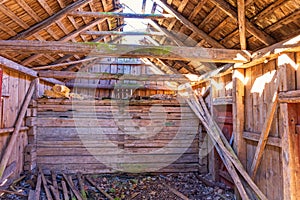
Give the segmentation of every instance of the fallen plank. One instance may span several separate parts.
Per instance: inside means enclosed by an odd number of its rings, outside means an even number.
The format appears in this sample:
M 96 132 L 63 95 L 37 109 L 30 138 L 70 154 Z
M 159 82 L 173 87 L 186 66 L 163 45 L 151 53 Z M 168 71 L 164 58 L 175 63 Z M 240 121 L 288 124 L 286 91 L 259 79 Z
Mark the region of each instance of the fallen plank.
M 41 176 L 44 189 L 48 200 L 53 200 L 52 196 L 51 195 L 50 191 L 48 187 L 46 179 L 41 169 L 39 169 Z
M 63 192 L 64 200 L 69 200 L 68 190 L 66 184 L 67 183 L 63 180 L 61 181 Z
M 90 177 L 85 177 L 87 181 L 100 191 L 104 196 L 110 200 L 114 200 L 114 198 L 107 193 L 101 188 L 93 181 L 92 180 Z
M 68 184 L 71 190 L 74 194 L 78 200 L 83 200 L 83 199 L 80 193 L 75 187 L 70 176 L 69 178 L 66 174 L 62 173 L 63 176 L 65 180 Z
M 184 200 L 188 200 L 190 199 L 183 194 L 177 190 L 173 188 L 172 187 L 167 185 L 168 189 L 173 193 L 179 197 Z

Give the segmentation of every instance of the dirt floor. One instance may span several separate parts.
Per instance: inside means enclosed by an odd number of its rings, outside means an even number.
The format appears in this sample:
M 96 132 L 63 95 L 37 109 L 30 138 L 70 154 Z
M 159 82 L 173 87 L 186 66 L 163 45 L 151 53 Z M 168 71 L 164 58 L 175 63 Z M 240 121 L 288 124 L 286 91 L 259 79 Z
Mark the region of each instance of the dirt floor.
M 21 180 L 10 185 L 6 190 L 16 192 L 16 194 L 9 194 L 5 193 L 0 198 L 1 199 L 20 199 L 20 200 L 34 198 L 39 193 L 39 199 L 47 199 L 47 193 L 54 199 L 64 199 L 64 191 L 70 200 L 81 198 L 76 198 L 76 193 L 84 200 L 101 200 L 107 199 L 112 200 L 133 199 L 140 200 L 138 199 L 168 200 L 170 199 L 175 200 L 186 199 L 209 200 L 234 199 L 233 191 L 223 184 L 210 181 L 207 178 L 195 173 L 174 173 L 170 174 L 139 174 L 135 175 L 123 174 L 80 175 L 80 174 L 69 176 L 57 174 L 50 176 L 45 175 L 44 182 L 41 176 L 39 179 L 36 175 L 27 175 Z M 63 186 L 64 182 L 67 187 L 63 190 Z M 37 181 L 41 183 L 39 188 Z

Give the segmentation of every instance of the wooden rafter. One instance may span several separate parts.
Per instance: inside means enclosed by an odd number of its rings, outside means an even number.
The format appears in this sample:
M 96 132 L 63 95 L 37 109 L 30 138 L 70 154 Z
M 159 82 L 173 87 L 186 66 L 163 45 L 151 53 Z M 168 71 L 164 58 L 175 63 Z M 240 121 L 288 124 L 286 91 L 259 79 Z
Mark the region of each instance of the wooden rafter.
M 253 24 L 250 22 L 248 18 L 245 18 L 245 24 L 246 30 L 254 36 L 259 40 L 265 44 L 268 45 L 274 44 L 277 41 L 269 35 L 263 31 L 259 29 Z M 223 0 L 209 0 L 212 2 L 224 12 L 233 19 L 238 21 L 238 15 L 234 8 L 232 8 L 230 4 Z
M 169 13 L 171 14 L 184 25 L 196 33 L 205 40 L 213 47 L 218 48 L 225 48 L 224 46 L 220 44 L 220 43 L 203 31 L 201 30 L 191 22 L 183 16 L 178 12 L 171 7 L 171 6 L 160 0 L 154 0 L 156 3 Z
M 79 17 L 85 17 L 102 18 L 106 17 L 123 18 L 133 18 L 150 19 L 158 19 L 173 18 L 173 16 L 169 14 L 140 14 L 128 13 L 110 12 L 94 12 L 76 11 L 72 11 L 74 12 L 70 12 L 68 15 Z
M 64 17 L 70 12 L 86 4 L 92 0 L 79 0 L 59 11 L 55 14 L 37 24 L 32 26 L 24 31 L 11 38 L 13 40 L 20 39 L 24 39 L 34 34 L 47 27 L 56 21 L 63 18 Z
M 193 20 L 203 7 L 204 5 L 207 1 L 208 0 L 200 0 L 197 5 L 188 18 L 188 20 L 192 22 Z
M 157 58 L 163 58 L 172 60 L 196 60 L 204 62 L 233 63 L 244 63 L 249 61 L 249 53 L 245 51 L 228 49 L 203 48 L 195 47 L 183 47 L 165 46 L 161 47 L 153 46 L 129 45 L 110 45 L 98 43 L 70 43 L 53 41 L 41 42 L 43 41 L 11 40 L 6 41 L 0 41 L 0 47 L 3 52 L 33 53 L 52 54 L 70 54 L 102 56 L 140 57 Z
M 81 27 L 62 38 L 61 38 L 57 41 L 60 41 L 65 42 L 70 40 L 78 36 L 79 34 L 96 25 L 96 24 L 104 22 L 107 19 L 105 18 L 103 19 L 96 19 L 92 21 L 86 25 Z M 28 64 L 33 61 L 42 56 L 41 54 L 37 54 L 32 56 L 31 56 L 22 61 L 23 66 L 24 65 Z M 116 10 L 118 11 L 121 9 Z
M 264 9 L 259 13 L 252 18 L 251 21 L 255 21 L 259 19 L 265 18 L 266 16 L 272 14 L 270 13 L 277 9 L 283 4 L 287 2 L 287 0 L 277 0 L 275 1 L 269 6 Z
M 245 0 L 238 0 L 237 5 L 238 3 L 238 20 L 240 36 L 240 41 L 241 49 L 244 50 L 247 48 L 246 43 L 246 28 L 245 17 L 246 19 L 245 10 Z
M 10 18 L 16 23 L 20 26 L 25 29 L 29 28 L 29 25 L 26 23 L 21 19 L 14 13 L 6 7 L 4 5 L 0 4 L 0 11 L 6 15 Z

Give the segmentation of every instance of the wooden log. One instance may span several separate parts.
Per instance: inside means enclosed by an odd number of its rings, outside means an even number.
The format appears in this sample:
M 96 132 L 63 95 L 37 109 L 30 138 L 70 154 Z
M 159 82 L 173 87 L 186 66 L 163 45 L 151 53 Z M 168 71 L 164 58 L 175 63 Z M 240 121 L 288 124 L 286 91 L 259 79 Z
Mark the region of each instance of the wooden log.
M 103 56 L 101 57 L 110 56 L 128 57 L 137 58 L 143 57 L 152 58 L 159 58 L 173 60 L 191 60 L 205 62 L 228 63 L 244 63 L 249 61 L 250 57 L 249 53 L 241 50 L 208 48 L 194 47 L 155 46 L 116 44 L 109 45 L 101 43 L 75 43 L 56 41 L 38 41 L 16 40 L 18 41 L 10 40 L 0 40 L 0 47 L 3 52 L 33 53 L 52 54 L 72 54 L 96 56 Z
M 110 200 L 114 200 L 114 198 L 106 192 L 95 183 L 91 178 L 86 176 L 87 177 L 85 177 L 88 182 L 94 187 L 98 189 L 106 198 Z
M 102 18 L 107 18 L 105 17 L 114 18 L 127 18 L 144 19 L 159 19 L 174 18 L 174 16 L 169 14 L 141 14 L 131 13 L 113 12 L 95 12 L 77 11 L 72 11 L 74 12 L 69 12 L 68 15 L 73 16 L 79 17 L 83 17 Z
M 35 88 L 35 82 L 38 80 L 36 79 L 32 81 L 28 90 L 25 98 L 19 113 L 16 120 L 14 132 L 12 134 L 8 144 L 3 155 L 2 159 L 0 163 L 0 178 L 2 178 L 3 174 L 4 171 L 7 165 L 9 159 L 13 150 L 15 144 L 17 140 L 22 123 L 24 118 L 31 99 L 33 95 Z
M 73 183 L 72 178 L 67 176 L 66 174 L 62 173 L 63 176 L 65 180 L 68 184 L 71 190 L 74 194 L 78 200 L 83 200 L 81 195 L 80 193 L 76 188 Z
M 279 76 L 280 71 L 277 71 L 277 76 L 273 97 L 269 105 L 268 112 L 267 110 L 266 120 L 263 126 L 259 141 L 255 153 L 253 161 L 251 166 L 250 173 L 251 176 L 254 181 L 254 179 L 263 154 L 263 152 L 267 143 L 268 138 L 271 127 L 275 112 L 277 108 L 278 95 L 278 91 L 280 83 L 279 79 L 280 75 Z

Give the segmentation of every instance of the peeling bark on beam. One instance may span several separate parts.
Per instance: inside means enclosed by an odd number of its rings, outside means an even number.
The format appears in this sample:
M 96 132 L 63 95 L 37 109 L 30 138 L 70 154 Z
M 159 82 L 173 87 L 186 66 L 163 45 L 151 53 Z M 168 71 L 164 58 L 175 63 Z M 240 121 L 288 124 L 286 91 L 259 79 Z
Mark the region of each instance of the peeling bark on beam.
M 116 74 L 96 73 L 80 72 L 60 71 L 54 71 L 48 70 L 50 71 L 40 71 L 38 74 L 39 77 L 55 78 L 64 79 L 85 79 L 106 80 L 127 80 L 148 81 L 172 81 L 187 82 L 191 82 L 185 76 L 181 75 L 140 75 L 120 74 Z
M 119 18 L 128 18 L 145 19 L 161 19 L 170 18 L 174 18 L 174 16 L 169 14 L 141 14 L 127 13 L 109 12 L 94 12 L 78 11 L 74 11 L 67 14 L 78 17 L 86 17 L 101 18 L 112 17 Z
M 0 65 L 1 65 L 5 68 L 30 76 L 34 78 L 36 78 L 38 77 L 37 72 L 29 68 L 23 66 L 8 59 L 1 56 L 0 57 Z M 49 78 L 43 78 L 42 80 L 47 82 L 50 83 L 55 84 L 59 84 L 64 85 L 64 83 L 55 79 Z
M 56 21 L 61 19 L 67 15 L 70 12 L 88 3 L 93 0 L 79 0 L 61 10 L 55 14 L 51 16 L 43 21 L 33 26 L 26 30 L 11 38 L 13 40 L 20 39 L 24 39 L 29 36 L 30 36 L 47 27 Z
M 160 0 L 154 0 L 156 3 L 169 13 L 175 16 L 177 20 L 181 21 L 180 22 L 191 30 L 198 34 L 199 36 L 209 43 L 212 47 L 219 48 L 225 48 L 224 46 L 220 44 L 220 43 L 203 31 L 201 30 L 186 18 L 183 16 L 178 12 L 171 7 L 171 6 Z
M 0 41 L 0 49 L 4 52 L 32 53 L 53 54 L 72 54 L 105 57 L 110 56 L 129 57 L 142 58 L 140 57 L 156 58 L 160 58 L 174 60 L 196 60 L 204 62 L 227 63 L 244 63 L 249 61 L 249 52 L 238 50 L 222 49 L 191 47 L 157 46 L 126 45 L 95 43 L 71 43 L 52 41 L 29 41 L 25 40 L 21 41 L 8 40 L 6 41 Z

